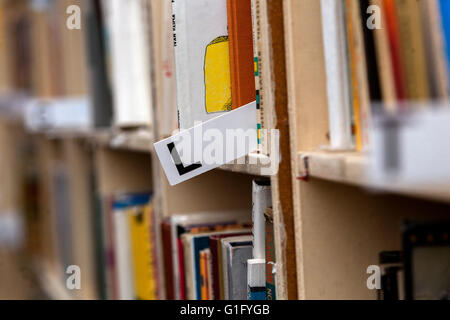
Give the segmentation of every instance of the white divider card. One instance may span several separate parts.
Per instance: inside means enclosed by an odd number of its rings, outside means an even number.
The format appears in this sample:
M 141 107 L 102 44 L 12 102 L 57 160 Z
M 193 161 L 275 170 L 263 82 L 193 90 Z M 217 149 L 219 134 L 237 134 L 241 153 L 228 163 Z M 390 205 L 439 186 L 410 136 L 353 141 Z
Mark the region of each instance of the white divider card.
M 257 150 L 257 146 L 256 101 L 212 119 L 199 124 L 187 130 L 182 131 L 166 139 L 155 144 L 155 149 L 162 166 L 170 184 L 173 186 L 228 163 L 245 156 Z

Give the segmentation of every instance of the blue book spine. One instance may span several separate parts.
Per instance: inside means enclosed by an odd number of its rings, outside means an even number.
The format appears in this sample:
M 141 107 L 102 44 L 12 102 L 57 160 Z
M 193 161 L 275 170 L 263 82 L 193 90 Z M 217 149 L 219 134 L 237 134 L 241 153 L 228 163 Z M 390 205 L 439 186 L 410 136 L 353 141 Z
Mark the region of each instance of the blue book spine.
M 205 236 L 203 237 L 198 237 L 193 239 L 194 262 L 195 284 L 195 296 L 197 300 L 201 300 L 201 283 L 200 260 L 200 251 L 209 248 L 209 236 Z
M 446 50 L 449 69 L 449 73 L 450 71 L 450 0 L 440 0 L 440 7 L 442 18 L 443 27 L 444 35 L 446 43 Z

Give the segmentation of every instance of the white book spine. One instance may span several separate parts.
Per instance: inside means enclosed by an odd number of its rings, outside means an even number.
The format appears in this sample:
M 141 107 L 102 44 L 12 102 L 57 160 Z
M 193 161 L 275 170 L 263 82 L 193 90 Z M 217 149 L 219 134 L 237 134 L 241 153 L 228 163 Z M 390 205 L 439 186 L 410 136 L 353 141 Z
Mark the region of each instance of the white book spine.
M 323 37 L 324 45 L 327 82 L 328 105 L 330 128 L 330 140 L 332 149 L 349 149 L 353 148 L 353 144 L 351 130 L 351 112 L 349 74 L 349 65 L 346 47 L 345 14 L 344 0 L 321 0 L 321 6 Z
M 141 0 L 111 0 L 104 2 L 109 2 L 109 8 L 108 25 L 111 31 L 111 44 L 113 95 L 115 125 L 120 127 L 137 126 L 149 126 L 152 122 L 152 99 L 149 43 L 148 45 L 147 31 L 145 27 L 144 12 Z
M 123 211 L 113 211 L 114 227 L 114 238 L 117 272 L 117 278 L 119 297 L 120 300 L 131 300 L 135 299 L 133 264 L 133 260 L 131 252 L 131 248 L 128 215 Z
M 271 187 L 265 183 L 261 184 L 255 180 L 253 183 L 253 193 L 252 200 L 253 204 L 252 209 L 253 231 L 253 259 L 265 259 L 265 224 L 264 213 L 267 208 L 272 206 Z

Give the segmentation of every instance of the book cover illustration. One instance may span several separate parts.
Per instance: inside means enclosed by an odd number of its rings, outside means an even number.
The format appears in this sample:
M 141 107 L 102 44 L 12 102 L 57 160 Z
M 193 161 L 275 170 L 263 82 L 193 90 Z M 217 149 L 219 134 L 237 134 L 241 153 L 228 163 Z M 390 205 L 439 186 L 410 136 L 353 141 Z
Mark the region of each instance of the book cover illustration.
M 175 57 L 177 92 L 177 100 L 179 119 L 179 126 L 181 130 L 193 127 L 195 123 L 210 120 L 232 109 L 231 96 L 230 56 L 229 47 L 227 13 L 227 5 L 226 0 L 172 0 Z

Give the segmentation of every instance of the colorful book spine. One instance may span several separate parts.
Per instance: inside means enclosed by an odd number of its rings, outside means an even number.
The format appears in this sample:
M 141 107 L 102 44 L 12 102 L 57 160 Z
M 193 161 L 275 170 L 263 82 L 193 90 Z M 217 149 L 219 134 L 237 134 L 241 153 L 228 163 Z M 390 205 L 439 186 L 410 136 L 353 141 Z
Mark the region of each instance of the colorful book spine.
M 369 144 L 368 138 L 369 134 L 369 129 L 368 120 L 370 112 L 370 99 L 367 81 L 367 74 L 366 57 L 364 47 L 363 25 L 360 14 L 360 7 L 359 0 L 346 0 L 347 26 L 348 46 L 352 93 L 352 98 L 355 132 L 356 150 L 361 150 Z
M 157 283 L 155 263 L 156 258 L 152 249 L 154 242 L 151 221 L 152 208 L 148 205 L 140 207 L 135 207 L 128 210 L 129 221 L 134 265 L 135 294 L 137 300 L 155 300 L 158 298 L 157 291 Z
M 395 0 L 383 0 L 387 26 L 389 38 L 390 49 L 394 75 L 396 92 L 397 99 L 400 101 L 405 101 L 407 97 L 406 81 L 404 73 L 404 68 L 402 62 L 400 42 L 400 34 L 397 17 L 395 5 Z
M 380 75 L 380 80 L 384 106 L 386 110 L 393 111 L 397 110 L 397 95 L 394 74 L 394 69 L 390 49 L 388 27 L 386 13 L 383 0 L 371 0 L 370 4 L 375 6 L 380 9 L 380 17 L 381 28 L 374 30 L 375 43 L 376 47 L 378 67 L 378 71 Z

